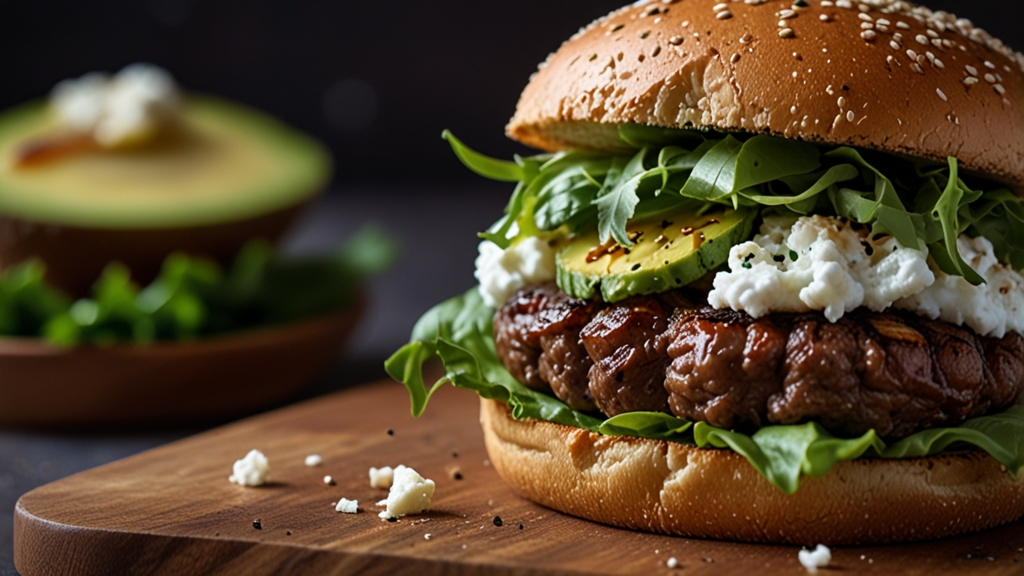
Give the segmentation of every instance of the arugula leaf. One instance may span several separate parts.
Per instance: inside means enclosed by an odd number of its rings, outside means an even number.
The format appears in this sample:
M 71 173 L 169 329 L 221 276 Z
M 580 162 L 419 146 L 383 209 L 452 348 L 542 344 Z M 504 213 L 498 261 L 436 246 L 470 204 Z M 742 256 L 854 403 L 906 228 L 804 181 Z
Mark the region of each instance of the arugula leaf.
M 736 164 L 744 144 L 730 134 L 720 141 L 707 151 L 694 168 L 680 194 L 693 199 L 715 202 L 720 201 L 730 196 L 735 191 L 735 184 Z
M 395 242 L 379 228 L 370 225 L 356 234 L 345 246 L 327 257 L 285 260 L 276 255 L 267 241 L 253 241 L 244 247 L 226 273 L 214 262 L 175 253 L 167 258 L 158 277 L 144 289 L 133 283 L 129 269 L 118 263 L 108 264 L 95 284 L 90 297 L 73 302 L 62 293 L 45 284 L 45 267 L 36 260 L 8 268 L 0 279 L 0 336 L 42 337 L 59 346 L 86 344 L 105 346 L 121 342 L 143 344 L 155 341 L 187 340 L 268 325 L 287 323 L 345 308 L 355 302 L 358 280 L 386 269 L 398 251 Z
M 957 240 L 962 232 L 959 225 L 959 211 L 965 192 L 958 178 L 958 168 L 956 160 L 952 156 L 949 160 L 950 171 L 946 188 L 936 203 L 932 214 L 935 219 L 940 221 L 943 232 L 944 244 L 932 250 L 932 254 L 942 270 L 948 274 L 962 276 L 972 284 L 979 285 L 986 281 L 964 261 L 957 246 Z
M 555 398 L 527 388 L 514 379 L 502 365 L 495 351 L 491 321 L 494 310 L 484 304 L 478 290 L 474 289 L 440 304 L 425 314 L 413 330 L 413 342 L 404 347 L 386 361 L 385 368 L 389 375 L 405 384 L 410 393 L 413 414 L 417 416 L 422 413 L 431 395 L 442 383 L 449 382 L 458 387 L 475 391 L 483 397 L 501 400 L 510 405 L 514 416 L 519 419 L 528 417 L 596 431 L 602 421 L 573 410 Z M 434 357 L 441 358 L 446 375 L 428 388 L 422 375 L 424 363 Z
M 721 134 L 627 124 L 618 128 L 624 144 L 639 149 L 630 155 L 596 156 L 575 152 L 516 159 L 515 163 L 502 162 L 475 153 L 447 134 L 457 154 L 473 171 L 502 180 L 519 182 L 502 219 L 481 236 L 506 249 L 516 238 L 552 231 L 566 225 L 574 234 L 596 228 L 603 242 L 612 239 L 626 247 L 631 246 L 626 227 L 631 219 L 654 215 L 692 201 L 696 212 L 705 212 L 718 205 L 787 211 L 800 215 L 814 213 L 840 216 L 872 227 L 874 233 L 889 233 L 905 246 L 921 250 L 927 248 L 942 270 L 977 284 L 983 281 L 960 257 L 955 241 L 960 234 L 981 235 L 992 241 L 999 259 L 1019 270 L 1024 268 L 1024 202 L 1011 191 L 997 185 L 986 191 L 973 190 L 959 176 L 954 158 L 945 165 L 919 160 L 908 160 L 848 147 L 830 147 L 763 135 Z
M 518 182 L 526 179 L 526 173 L 522 165 L 517 163 L 497 160 L 478 153 L 467 147 L 448 130 L 442 132 L 442 138 L 448 141 L 459 160 L 468 168 L 480 175 L 493 180 L 509 182 Z
M 872 430 L 858 438 L 836 438 L 817 424 L 767 426 L 750 435 L 717 428 L 702 422 L 694 424 L 667 414 L 642 412 L 625 413 L 603 421 L 572 409 L 555 398 L 527 388 L 515 380 L 503 366 L 495 350 L 491 320 L 495 310 L 484 305 L 477 288 L 438 305 L 423 316 L 414 329 L 412 342 L 395 353 L 384 363 L 388 374 L 405 385 L 410 395 L 412 415 L 421 416 L 434 392 L 446 382 L 473 391 L 481 396 L 506 402 L 517 419 L 530 418 L 571 426 L 611 436 L 625 436 L 682 442 L 710 449 L 730 449 L 744 457 L 756 471 L 785 493 L 796 493 L 804 476 L 821 477 L 838 463 L 864 457 L 898 459 L 923 457 L 965 447 L 980 448 L 1005 466 L 1015 478 L 1024 467 L 1024 406 L 1015 406 L 1000 414 L 972 419 L 957 427 L 924 430 L 887 447 Z M 440 359 L 446 373 L 441 379 L 429 385 L 423 378 L 424 364 L 435 358 Z
M 610 171 L 601 190 L 597 194 L 597 198 L 594 202 L 598 210 L 598 228 L 600 242 L 606 242 L 613 237 L 621 246 L 630 247 L 634 245 L 626 233 L 626 223 L 633 215 L 640 200 L 636 192 L 641 182 L 648 174 L 643 164 L 648 150 L 643 148 L 615 175 Z

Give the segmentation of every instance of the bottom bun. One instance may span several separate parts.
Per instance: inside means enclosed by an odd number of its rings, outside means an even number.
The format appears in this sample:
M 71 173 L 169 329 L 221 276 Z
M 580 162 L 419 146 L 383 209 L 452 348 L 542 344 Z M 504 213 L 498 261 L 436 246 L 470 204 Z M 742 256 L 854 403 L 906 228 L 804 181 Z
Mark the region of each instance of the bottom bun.
M 481 399 L 481 421 L 490 460 L 503 479 L 526 498 L 558 511 L 614 526 L 691 537 L 806 545 L 887 543 L 938 538 L 990 528 L 1024 516 L 1024 478 L 1016 482 L 997 461 L 981 451 L 964 451 L 908 460 L 862 459 L 840 463 L 822 478 L 804 478 L 797 493 L 788 496 L 762 477 L 743 457 L 729 450 L 705 449 L 668 441 L 604 436 L 568 426 L 529 419 L 516 421 L 505 403 Z

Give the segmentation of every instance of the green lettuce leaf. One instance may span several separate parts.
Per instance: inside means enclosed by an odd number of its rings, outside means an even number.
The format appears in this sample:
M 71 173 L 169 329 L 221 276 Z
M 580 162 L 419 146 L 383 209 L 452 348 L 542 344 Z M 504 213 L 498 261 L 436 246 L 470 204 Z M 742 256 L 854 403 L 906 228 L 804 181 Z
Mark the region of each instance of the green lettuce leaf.
M 625 436 L 682 442 L 710 449 L 730 449 L 743 456 L 757 472 L 786 494 L 797 492 L 802 477 L 822 477 L 837 463 L 865 457 L 893 459 L 925 457 L 949 450 L 973 448 L 983 450 L 1006 467 L 1009 474 L 1016 477 L 1024 467 L 1024 407 L 1016 406 L 1000 414 L 972 419 L 957 427 L 928 429 L 888 446 L 871 431 L 858 438 L 846 439 L 834 437 L 816 423 L 764 427 L 752 435 L 717 428 L 701 422 L 695 424 L 666 414 L 642 412 L 622 414 L 606 420 L 574 410 L 552 396 L 527 388 L 515 380 L 503 366 L 495 351 L 491 321 L 495 310 L 483 304 L 478 290 L 474 289 L 436 306 L 423 316 L 414 329 L 412 342 L 395 353 L 385 364 L 388 374 L 406 386 L 410 396 L 412 413 L 417 417 L 424 411 L 432 394 L 446 382 L 473 391 L 485 398 L 497 399 L 510 405 L 514 418 L 531 418 L 567 425 L 610 436 Z M 445 373 L 437 382 L 427 383 L 423 375 L 425 365 L 434 358 L 441 360 Z
M 719 205 L 753 208 L 750 218 L 757 219 L 761 211 L 835 215 L 872 227 L 874 233 L 892 234 L 904 246 L 929 251 L 942 270 L 978 285 L 984 280 L 960 257 L 955 240 L 962 234 L 981 235 L 992 241 L 999 259 L 1019 270 L 1024 268 L 1024 201 L 1008 189 L 983 180 L 970 185 L 960 177 L 954 157 L 944 164 L 898 158 L 889 155 L 846 147 L 824 146 L 763 135 L 721 134 L 624 124 L 618 128 L 624 145 L 636 148 L 632 153 L 600 156 L 578 152 L 541 155 L 505 163 L 474 152 L 446 131 L 445 136 L 461 160 L 474 172 L 498 180 L 519 182 L 502 219 L 481 236 L 506 249 L 516 238 L 554 231 L 564 226 L 576 233 L 596 228 L 602 241 L 613 239 L 624 247 L 632 246 L 626 227 L 631 219 L 658 215 L 690 202 L 696 212 L 705 212 Z
M 289 323 L 352 306 L 357 297 L 359 279 L 383 271 L 394 258 L 398 248 L 394 240 L 375 226 L 367 226 L 333 254 L 317 258 L 287 259 L 278 256 L 267 242 L 255 241 L 246 245 L 226 271 L 212 261 L 174 253 L 166 259 L 158 277 L 144 289 L 136 284 L 126 266 L 116 263 L 108 264 L 93 287 L 90 297 L 74 301 L 45 283 L 45 267 L 36 260 L 8 268 L 0 278 L 0 336 L 42 337 L 59 346 L 86 344 L 105 346 L 123 342 L 142 344 L 157 341 L 189 340 L 270 325 Z

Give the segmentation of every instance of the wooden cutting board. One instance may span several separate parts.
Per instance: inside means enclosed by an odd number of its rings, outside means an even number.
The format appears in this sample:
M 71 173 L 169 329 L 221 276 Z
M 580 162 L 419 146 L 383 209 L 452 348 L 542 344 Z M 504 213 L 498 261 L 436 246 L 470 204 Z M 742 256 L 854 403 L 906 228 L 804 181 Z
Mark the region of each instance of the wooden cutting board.
M 804 574 L 795 547 L 754 545 L 669 537 L 615 529 L 563 515 L 518 498 L 488 465 L 478 424 L 478 400 L 474 394 L 446 387 L 437 393 L 424 418 L 411 418 L 405 388 L 388 381 L 333 395 L 227 426 L 44 486 L 21 497 L 15 512 L 15 562 L 23 576 L 159 575 L 488 574 L 526 575 L 555 574 Z M 957 539 L 901 546 L 834 549 L 830 573 L 915 574 L 1024 574 L 1024 522 L 995 530 Z M 368 485 L 368 467 L 409 465 L 438 483 L 432 512 L 390 523 L 378 519 L 375 503 L 386 495 Z M 244 488 L 228 483 L 232 463 L 254 447 L 270 457 L 273 483 L 261 488 Z M 364 512 L 354 515 L 336 513 L 332 504 L 342 497 L 359 500 Z M 324 457 L 321 467 L 305 467 L 303 458 L 314 452 Z M 676 558 L 680 566 L 674 570 L 667 567 L 668 558 Z M 324 475 L 332 475 L 336 485 L 324 484 Z

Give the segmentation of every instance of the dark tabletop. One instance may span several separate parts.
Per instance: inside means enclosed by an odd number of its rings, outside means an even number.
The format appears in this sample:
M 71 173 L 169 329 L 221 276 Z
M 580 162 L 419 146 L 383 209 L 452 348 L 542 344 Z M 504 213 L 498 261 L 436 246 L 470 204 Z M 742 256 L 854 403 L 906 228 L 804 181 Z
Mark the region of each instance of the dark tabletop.
M 366 222 L 377 222 L 402 242 L 402 253 L 391 270 L 369 282 L 370 303 L 366 315 L 334 367 L 310 386 L 303 399 L 385 377 L 382 361 L 406 341 L 415 321 L 431 305 L 467 289 L 475 283 L 472 273 L 477 242 L 475 234 L 498 218 L 511 190 L 502 186 L 483 186 L 471 189 L 440 189 L 398 190 L 379 188 L 336 190 L 313 205 L 283 244 L 286 252 L 307 254 L 331 250 Z M 18 497 L 38 486 L 196 433 L 203 428 L 183 429 L 82 431 L 0 430 L 0 576 L 16 574 L 13 561 L 13 510 Z

